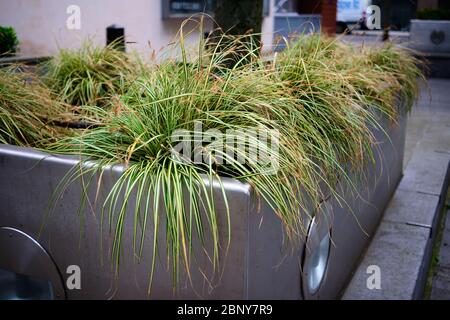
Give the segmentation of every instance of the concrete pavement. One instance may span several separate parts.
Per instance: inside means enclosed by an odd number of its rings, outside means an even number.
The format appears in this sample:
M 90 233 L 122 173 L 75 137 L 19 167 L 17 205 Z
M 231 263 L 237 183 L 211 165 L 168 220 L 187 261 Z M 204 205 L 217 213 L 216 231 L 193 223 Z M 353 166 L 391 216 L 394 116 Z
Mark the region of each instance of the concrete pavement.
M 421 97 L 409 116 L 405 146 L 404 175 L 386 211 L 382 221 L 373 239 L 343 296 L 344 299 L 422 299 L 433 247 L 439 223 L 439 217 L 443 207 L 448 184 L 450 155 L 450 80 L 440 79 L 430 79 L 427 84 L 421 83 Z M 431 297 L 437 298 L 438 291 L 442 297 L 444 288 L 450 290 L 450 259 L 449 263 L 438 270 L 438 278 L 434 283 L 436 288 L 432 293 Z M 368 288 L 367 281 L 371 274 L 367 272 L 370 265 L 379 267 L 381 279 L 381 288 Z M 450 241 L 450 220 L 447 220 L 448 225 L 443 238 Z M 450 258 L 449 247 L 443 245 L 442 254 Z

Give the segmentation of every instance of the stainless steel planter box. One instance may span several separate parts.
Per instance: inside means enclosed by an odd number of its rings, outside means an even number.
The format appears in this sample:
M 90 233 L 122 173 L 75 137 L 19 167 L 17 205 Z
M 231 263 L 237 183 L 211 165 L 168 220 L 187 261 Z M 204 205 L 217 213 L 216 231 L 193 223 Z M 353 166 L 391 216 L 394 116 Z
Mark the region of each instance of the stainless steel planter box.
M 410 35 L 410 47 L 424 53 L 450 53 L 450 21 L 426 20 L 420 20 L 415 19 L 411 20 Z
M 330 209 L 332 243 L 325 277 L 316 293 L 310 294 L 305 286 L 305 275 L 302 271 L 304 262 L 308 260 L 315 249 L 314 245 L 306 247 L 305 240 L 295 248 L 285 246 L 281 223 L 268 205 L 263 202 L 258 213 L 259 201 L 251 192 L 250 187 L 232 179 L 224 179 L 230 205 L 232 230 L 230 246 L 226 258 L 223 250 L 220 260 L 225 268 L 221 278 L 215 277 L 214 286 L 210 286 L 196 269 L 192 269 L 194 290 L 185 277 L 181 276 L 181 287 L 174 295 L 170 273 L 166 268 L 163 243 L 158 260 L 150 298 L 169 298 L 267 299 L 338 298 L 377 226 L 383 211 L 401 176 L 406 120 L 403 115 L 398 125 L 385 123 L 385 129 L 390 137 L 390 141 L 381 132 L 375 131 L 379 143 L 376 149 L 376 165 L 366 167 L 366 181 L 360 183 L 360 197 L 351 196 L 343 191 L 349 207 L 342 207 L 332 198 L 321 205 Z M 38 234 L 49 199 L 63 175 L 78 162 L 75 158 L 48 155 L 31 149 L 0 145 L 0 246 L 0 269 L 46 281 L 52 285 L 54 297 L 72 299 L 147 298 L 147 283 L 151 259 L 151 227 L 148 231 L 144 258 L 139 264 L 135 261 L 132 251 L 133 208 L 129 208 L 125 219 L 124 244 L 119 280 L 115 283 L 110 271 L 109 250 L 111 239 L 107 229 L 100 233 L 100 213 L 99 206 L 85 212 L 84 227 L 80 236 L 80 218 L 77 213 L 81 192 L 80 182 L 74 184 L 64 193 L 40 238 Z M 116 167 L 106 173 L 103 180 L 98 203 L 102 203 L 111 185 L 120 174 L 122 168 Z M 71 273 L 67 273 L 67 268 L 72 265 L 79 266 L 81 271 L 81 289 L 68 290 L 66 282 Z M 222 236 L 227 235 L 223 202 L 218 191 L 216 200 Z M 211 271 L 211 264 L 204 259 L 195 264 L 202 267 L 207 274 Z M 102 252 L 100 246 L 100 235 L 105 243 Z M 323 226 L 326 220 L 322 219 L 318 224 Z M 92 189 L 91 201 L 95 193 Z

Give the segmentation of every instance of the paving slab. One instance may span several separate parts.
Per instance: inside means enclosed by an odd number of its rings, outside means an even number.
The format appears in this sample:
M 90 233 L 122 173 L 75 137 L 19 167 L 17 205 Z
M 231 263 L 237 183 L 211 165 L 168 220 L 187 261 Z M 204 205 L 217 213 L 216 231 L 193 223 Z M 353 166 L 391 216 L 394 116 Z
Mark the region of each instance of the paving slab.
M 350 283 L 342 299 L 361 300 L 374 300 L 413 299 L 415 289 L 421 270 L 422 260 L 430 234 L 429 229 L 423 228 L 419 228 L 400 223 L 383 221 L 380 225 L 370 247 L 368 249 L 362 262 Z M 368 289 L 367 282 L 372 273 L 367 272 L 369 266 L 376 266 L 380 268 L 380 289 Z
M 435 195 L 440 195 L 445 181 L 450 159 L 450 154 L 430 150 L 430 146 L 417 145 L 409 161 L 403 177 L 398 187 L 400 190 L 404 190 Z
M 450 300 L 450 290 L 443 288 L 445 289 L 439 288 L 433 288 L 433 290 L 430 297 L 431 300 Z
M 446 267 L 449 271 L 450 269 L 450 211 L 449 211 L 446 218 L 445 227 L 441 243 L 441 247 L 439 255 L 439 263 L 438 261 L 439 266 Z
M 450 291 L 450 268 L 446 268 L 441 266 L 437 271 L 435 276 L 433 280 L 433 289 L 435 288 L 444 289 Z
M 390 222 L 394 222 L 412 225 L 417 225 L 432 226 L 435 218 L 435 211 L 439 202 L 439 196 L 422 193 L 417 193 L 406 190 L 397 189 L 388 205 L 384 215 L 383 221 Z
M 440 248 L 438 258 L 437 256 L 438 261 L 433 272 L 432 286 L 431 290 L 430 299 L 435 300 L 450 300 L 450 209 L 447 213 L 446 218 L 444 222 L 444 226 Z
M 409 115 L 405 143 L 404 175 L 385 212 L 381 223 L 359 266 L 344 293 L 343 299 L 421 299 L 426 279 L 434 241 L 436 237 L 437 224 L 444 205 L 449 179 L 450 147 L 450 80 L 442 79 L 430 79 L 428 86 L 421 82 L 421 97 Z M 439 259 L 431 295 L 431 299 L 450 299 L 450 214 L 449 212 L 443 235 Z M 368 289 L 367 282 L 372 273 L 367 273 L 369 265 L 380 267 L 381 289 Z

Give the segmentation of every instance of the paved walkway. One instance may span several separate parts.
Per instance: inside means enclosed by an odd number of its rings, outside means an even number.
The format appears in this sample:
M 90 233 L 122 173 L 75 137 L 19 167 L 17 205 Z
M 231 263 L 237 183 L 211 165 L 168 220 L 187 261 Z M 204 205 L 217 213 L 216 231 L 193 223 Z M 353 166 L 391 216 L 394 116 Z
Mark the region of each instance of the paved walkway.
M 439 140 L 439 149 L 435 150 L 436 152 L 450 153 L 450 79 L 429 79 L 427 84 L 421 83 L 421 95 L 417 104 L 413 109 L 408 119 L 405 150 L 404 164 L 404 168 L 406 168 L 414 151 L 424 144 L 430 139 L 435 139 Z
M 446 79 L 429 79 L 428 86 L 422 85 L 422 95 L 417 106 L 412 112 L 408 121 L 405 151 L 404 168 L 406 168 L 413 153 L 421 144 L 426 143 L 426 137 L 432 135 L 436 139 L 442 140 L 442 143 L 437 151 L 445 153 L 450 153 L 450 80 Z M 437 256 L 432 258 L 437 260 L 434 270 L 430 299 L 450 299 L 450 214 L 444 214 L 445 221 L 442 232 L 442 238 Z M 450 211 L 445 207 L 445 211 Z
M 410 157 L 416 145 L 422 143 L 422 139 L 431 131 L 440 132 L 437 138 L 442 140 L 442 148 L 438 151 L 450 153 L 450 80 L 442 80 L 432 79 L 428 82 L 431 93 L 431 102 L 422 97 L 418 108 L 414 110 L 409 121 L 406 142 L 405 165 L 407 165 Z M 442 231 L 442 237 L 439 246 L 440 246 L 437 257 L 437 262 L 434 269 L 430 299 L 441 299 L 450 300 L 450 207 L 450 197 L 447 196 L 444 214 L 444 225 Z
M 431 293 L 429 299 L 434 300 L 450 300 L 450 210 L 448 206 L 450 203 L 450 197 L 447 198 L 447 203 L 442 237 L 440 245 L 439 252 L 437 257 L 437 261 L 433 274 Z
M 404 175 L 387 208 L 381 223 L 363 259 L 345 292 L 343 299 L 422 299 L 429 263 L 438 228 L 438 218 L 445 199 L 448 169 L 450 158 L 450 80 L 440 79 L 430 79 L 427 85 L 423 83 L 421 87 L 421 97 L 409 116 L 406 135 L 404 165 Z M 450 288 L 450 219 L 449 217 L 443 237 L 442 246 L 431 293 L 431 298 L 449 298 Z M 381 287 L 377 291 L 367 287 L 367 266 L 377 265 L 381 273 Z

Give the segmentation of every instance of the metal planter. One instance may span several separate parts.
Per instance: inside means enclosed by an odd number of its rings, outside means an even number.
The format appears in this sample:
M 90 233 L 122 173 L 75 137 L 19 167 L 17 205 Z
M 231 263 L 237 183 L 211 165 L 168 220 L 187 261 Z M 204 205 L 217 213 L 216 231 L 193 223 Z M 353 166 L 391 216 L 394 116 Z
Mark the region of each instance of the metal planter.
M 123 169 L 118 166 L 105 173 L 96 205 L 84 212 L 84 227 L 80 230 L 80 217 L 77 213 L 82 189 L 79 181 L 64 192 L 40 237 L 39 232 L 51 196 L 64 175 L 78 162 L 76 158 L 53 156 L 30 149 L 0 144 L 0 281 L 14 281 L 14 277 L 30 282 L 38 288 L 44 283 L 52 286 L 49 295 L 29 296 L 33 298 L 82 299 L 147 299 L 199 298 L 214 299 L 329 299 L 338 298 L 375 230 L 386 206 L 401 176 L 405 134 L 406 117 L 402 116 L 398 124 L 383 123 L 389 138 L 377 130 L 376 164 L 366 167 L 366 180 L 360 182 L 360 197 L 351 196 L 342 187 L 347 206 L 340 206 L 334 198 L 323 202 L 320 209 L 326 212 L 310 229 L 307 237 L 295 247 L 287 246 L 279 219 L 269 206 L 254 196 L 249 186 L 232 179 L 224 179 L 231 213 L 231 242 L 228 250 L 222 250 L 220 259 L 223 270 L 210 284 L 201 273 L 212 275 L 211 264 L 196 245 L 198 259 L 192 269 L 192 284 L 182 273 L 179 289 L 174 293 L 170 270 L 166 269 L 165 246 L 161 244 L 150 296 L 147 295 L 148 277 L 152 258 L 151 243 L 153 236 L 149 227 L 143 259 L 138 263 L 132 252 L 133 208 L 129 208 L 125 219 L 124 250 L 121 261 L 119 278 L 115 282 L 109 263 L 110 238 L 107 228 L 100 232 L 100 206 L 111 186 Z M 307 279 L 314 276 L 304 267 L 315 258 L 314 254 L 320 246 L 321 234 L 328 232 L 331 225 L 331 239 L 324 277 L 313 291 L 309 289 Z M 226 235 L 226 225 L 223 200 L 217 188 L 216 205 L 224 244 Z M 81 289 L 67 287 L 74 266 L 80 267 Z M 96 191 L 92 189 L 90 196 L 92 201 Z
M 442 20 L 420 20 L 414 19 L 411 20 L 410 37 L 410 47 L 418 51 L 425 53 L 450 53 L 450 21 Z

